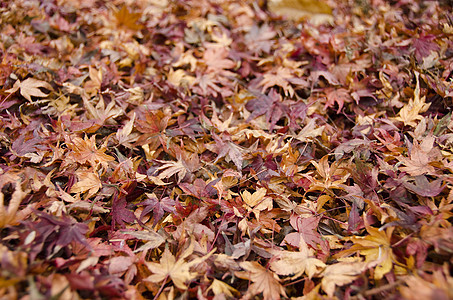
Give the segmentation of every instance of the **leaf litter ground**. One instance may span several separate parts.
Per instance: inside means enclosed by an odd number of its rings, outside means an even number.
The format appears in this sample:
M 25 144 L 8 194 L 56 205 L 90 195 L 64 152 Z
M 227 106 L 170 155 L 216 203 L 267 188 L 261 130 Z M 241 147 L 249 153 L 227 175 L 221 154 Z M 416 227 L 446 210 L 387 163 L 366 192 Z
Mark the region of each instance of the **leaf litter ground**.
M 388 1 L 380 0 L 334 1 L 290 0 L 248 1 L 176 1 L 16 0 L 0 3 L 1 60 L 0 67 L 0 188 L 0 298 L 5 299 L 222 299 L 234 298 L 349 299 L 452 299 L 453 207 L 453 122 L 451 115 L 453 88 L 453 26 L 451 1 Z

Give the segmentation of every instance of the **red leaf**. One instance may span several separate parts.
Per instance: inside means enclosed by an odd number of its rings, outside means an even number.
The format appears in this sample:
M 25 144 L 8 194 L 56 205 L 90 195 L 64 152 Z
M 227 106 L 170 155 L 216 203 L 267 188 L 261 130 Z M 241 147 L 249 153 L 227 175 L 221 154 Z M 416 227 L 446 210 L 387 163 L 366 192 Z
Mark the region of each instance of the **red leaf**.
M 119 224 L 120 226 L 124 226 L 125 222 L 130 223 L 131 223 L 135 220 L 135 216 L 133 212 L 131 210 L 127 209 L 127 202 L 125 197 L 120 197 L 115 193 L 113 200 L 112 208 L 111 212 L 112 218 L 112 227 L 116 226 L 115 225 L 115 224 Z

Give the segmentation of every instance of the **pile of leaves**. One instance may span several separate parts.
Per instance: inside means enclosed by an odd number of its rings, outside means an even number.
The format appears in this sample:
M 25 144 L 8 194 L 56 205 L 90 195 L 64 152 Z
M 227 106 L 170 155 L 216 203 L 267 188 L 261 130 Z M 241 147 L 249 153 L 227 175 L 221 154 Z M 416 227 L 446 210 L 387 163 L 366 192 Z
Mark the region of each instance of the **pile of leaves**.
M 0 235 L 0 299 L 217 299 L 234 298 L 349 299 L 394 298 L 419 299 L 453 299 L 453 210 L 453 121 L 451 117 L 453 90 L 453 16 L 451 1 L 355 0 L 330 1 L 148 0 L 13 0 L 0 3 Z

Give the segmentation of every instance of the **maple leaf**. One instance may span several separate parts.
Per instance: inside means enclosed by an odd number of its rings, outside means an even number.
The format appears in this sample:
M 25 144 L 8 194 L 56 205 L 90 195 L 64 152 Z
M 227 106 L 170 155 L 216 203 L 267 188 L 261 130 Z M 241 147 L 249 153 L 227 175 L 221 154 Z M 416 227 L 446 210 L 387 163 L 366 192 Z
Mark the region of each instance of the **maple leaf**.
M 313 161 L 311 162 L 315 167 L 318 173 L 321 178 L 312 183 L 309 190 L 321 190 L 338 189 L 342 189 L 342 184 L 349 178 L 350 174 L 342 165 L 341 161 L 336 161 L 329 165 L 328 159 L 328 155 L 325 155 L 319 162 Z
M 156 110 L 158 111 L 147 111 L 145 114 L 145 120 L 137 119 L 136 124 L 136 128 L 139 132 L 143 133 L 139 138 L 137 144 L 141 145 L 148 144 L 152 141 L 156 140 L 161 134 L 163 134 L 168 125 L 169 121 L 171 118 L 171 114 L 167 111 Z
M 123 197 L 118 197 L 118 195 L 116 191 L 113 198 L 112 210 L 111 208 L 112 222 L 112 226 L 115 226 L 115 224 L 119 224 L 120 226 L 124 226 L 125 224 L 124 222 L 130 223 L 134 222 L 136 218 L 134 214 L 131 210 L 127 209 L 127 204 L 126 197 L 122 196 Z
M 419 175 L 414 177 L 414 183 L 409 182 L 407 178 L 403 178 L 403 184 L 406 188 L 415 193 L 421 196 L 426 197 L 435 197 L 441 193 L 445 186 L 441 186 L 442 182 L 441 178 L 435 180 L 430 183 L 425 175 Z
M 377 131 L 380 132 L 383 138 L 380 138 L 376 131 L 374 135 L 383 145 L 383 147 L 385 147 L 392 152 L 397 152 L 403 144 L 400 134 L 396 131 L 394 133 L 393 137 L 391 136 L 389 132 L 386 131 L 381 128 L 377 128 Z
M 221 136 L 219 136 L 213 132 L 212 136 L 215 142 L 215 145 L 208 144 L 206 147 L 213 152 L 218 154 L 218 155 L 214 163 L 217 163 L 219 160 L 227 155 L 234 163 L 238 170 L 242 170 L 243 157 L 242 155 L 243 149 L 239 146 L 232 142 L 229 134 L 225 133 Z
M 77 242 L 89 248 L 89 245 L 86 240 L 86 236 L 85 236 L 89 229 L 87 224 L 83 223 L 78 223 L 72 218 L 64 217 L 65 224 L 60 225 L 59 237 L 57 241 L 57 244 L 63 247 L 68 245 L 72 242 Z
M 377 280 L 381 279 L 384 275 L 391 271 L 393 263 L 397 261 L 392 249 L 391 239 L 394 227 L 388 227 L 387 230 L 380 230 L 369 226 L 365 221 L 366 230 L 370 234 L 364 237 L 360 236 L 355 236 L 347 238 L 355 244 L 350 248 L 342 251 L 335 256 L 342 257 L 349 254 L 357 252 L 366 257 L 365 263 L 373 263 L 377 264 L 374 271 L 374 278 Z
M 77 137 L 71 137 L 66 141 L 68 148 L 72 151 L 68 154 L 68 158 L 75 162 L 82 164 L 88 163 L 95 167 L 99 164 L 107 168 L 109 162 L 115 159 L 111 156 L 104 153 L 107 149 L 106 141 L 99 150 L 96 145 L 95 134 L 89 138 L 85 135 L 84 139 Z
M 435 169 L 430 163 L 435 160 L 440 156 L 439 149 L 433 146 L 435 139 L 432 135 L 428 136 L 420 143 L 415 139 L 410 152 L 410 159 L 403 157 L 396 157 L 406 166 L 399 168 L 403 171 L 408 173 L 412 176 L 417 176 L 425 174 L 435 174 Z
M 44 150 L 48 150 L 48 145 L 43 144 L 44 140 L 38 136 L 34 136 L 30 138 L 25 135 L 21 135 L 15 140 L 11 146 L 11 153 L 16 156 L 21 157 L 25 157 L 30 158 L 31 163 L 39 163 L 42 159 L 46 151 Z
M 212 255 L 213 251 L 202 257 L 198 257 L 187 262 L 184 260 L 193 253 L 194 248 L 194 244 L 192 241 L 189 246 L 177 259 L 172 254 L 168 248 L 165 249 L 159 263 L 149 262 L 144 263 L 153 274 L 143 280 L 158 283 L 165 281 L 168 277 L 172 280 L 176 287 L 183 290 L 187 289 L 186 282 L 194 279 L 198 276 L 197 272 L 191 272 L 190 268 L 195 266 L 201 263 L 207 259 Z
M 176 151 L 176 155 L 177 161 L 172 161 L 156 160 L 164 164 L 156 169 L 162 171 L 158 176 L 159 179 L 163 179 L 168 178 L 175 174 L 179 175 L 178 176 L 178 183 L 182 181 L 188 172 L 190 174 L 198 170 L 200 165 L 198 155 L 194 154 L 190 154 L 185 151 L 178 148 Z
M 24 222 L 32 231 L 31 236 L 34 238 L 26 237 L 31 240 L 27 243 L 31 245 L 31 258 L 33 258 L 42 251 L 45 245 L 46 255 L 50 255 L 53 250 L 61 248 L 55 248 L 55 246 L 64 247 L 68 246 L 72 242 L 74 247 L 80 244 L 88 249 L 92 249 L 88 243 L 85 236 L 89 229 L 86 224 L 77 222 L 74 218 L 67 215 L 65 215 L 61 218 L 38 211 L 34 211 L 39 218 L 39 221 L 35 222 L 28 221 Z
M 341 262 L 330 265 L 327 266 L 322 274 L 323 277 L 321 282 L 323 290 L 324 290 L 330 298 L 334 296 L 335 288 L 337 286 L 342 286 L 350 283 L 357 279 L 360 274 L 372 266 L 368 262 L 354 261 L 350 262 L 346 261 L 347 262 Z
M 126 146 L 132 148 L 131 144 L 129 143 L 137 139 L 137 135 L 131 135 L 134 124 L 135 118 L 136 117 L 135 113 L 135 111 L 129 121 L 126 122 L 123 127 L 116 132 L 116 137 L 118 141 L 118 143 Z
M 304 18 L 308 18 L 316 23 L 333 22 L 332 9 L 327 4 L 322 1 L 318 0 L 270 0 L 268 4 L 269 10 L 274 13 L 278 15 L 287 17 L 294 20 L 299 20 Z
M 325 126 L 318 126 L 316 123 L 316 119 L 312 118 L 310 118 L 307 124 L 301 129 L 296 137 L 296 139 L 301 140 L 299 141 L 306 142 L 312 140 L 317 137 L 321 135 L 324 132 Z
M 278 276 L 274 273 L 268 270 L 255 261 L 246 261 L 239 263 L 240 267 L 246 271 L 239 271 L 235 272 L 235 275 L 240 278 L 247 279 L 252 281 L 252 283 L 249 287 L 247 292 L 253 296 L 262 293 L 263 295 L 263 299 L 269 300 L 274 299 L 280 299 L 280 295 L 286 297 L 285 289 L 283 287 L 280 283 Z
M 286 95 L 293 97 L 294 95 L 294 90 L 290 84 L 291 82 L 295 81 L 295 76 L 291 71 L 291 69 L 282 67 L 278 67 L 274 72 L 268 72 L 263 75 L 263 78 L 258 85 L 262 86 L 262 93 L 264 93 L 268 88 L 276 85 L 281 87 Z M 300 80 L 296 82 L 303 87 L 309 87 L 308 82 L 302 81 L 304 80 Z
M 409 125 L 414 127 L 417 125 L 416 120 L 420 120 L 423 118 L 420 114 L 427 111 L 431 104 L 432 103 L 425 103 L 425 96 L 420 98 L 420 96 L 419 73 L 415 71 L 416 83 L 416 87 L 414 91 L 414 99 L 411 98 L 407 104 L 402 107 L 399 113 L 399 116 L 394 119 L 404 122 L 404 125 Z
M 193 211 L 177 228 L 173 233 L 174 238 L 179 239 L 184 233 L 188 233 L 190 236 L 194 236 L 199 239 L 205 236 L 211 241 L 214 240 L 215 235 L 213 231 L 208 226 L 201 224 L 207 217 L 209 212 L 208 207 L 202 207 Z
M 118 107 L 115 101 L 110 101 L 106 107 L 102 96 L 96 105 L 97 106 L 93 106 L 89 100 L 85 97 L 82 97 L 84 102 L 85 107 L 87 111 L 87 117 L 95 122 L 98 127 L 120 115 L 125 112 L 119 107 Z
M 272 44 L 271 40 L 275 37 L 276 33 L 268 24 L 264 24 L 259 28 L 255 23 L 250 30 L 245 36 L 246 43 L 248 47 L 253 53 L 258 54 L 263 53 L 269 53 L 271 49 Z
M 193 182 L 193 184 L 186 183 L 182 183 L 179 185 L 182 190 L 187 194 L 202 200 L 211 201 L 213 197 L 217 196 L 217 190 L 216 192 L 215 186 L 220 180 L 221 179 L 216 179 L 210 182 L 206 182 L 202 179 L 198 178 Z
M 153 194 L 148 193 L 145 195 L 149 198 L 142 202 L 137 204 L 138 205 L 145 206 L 140 215 L 140 220 L 147 214 L 152 211 L 154 220 L 152 225 L 154 226 L 161 220 L 165 212 L 175 212 L 175 207 L 176 201 L 168 197 L 164 197 L 160 200 Z
M 272 198 L 268 197 L 265 197 L 267 191 L 264 187 L 259 189 L 252 194 L 246 190 L 241 194 L 243 200 L 245 204 L 244 207 L 249 211 L 253 212 L 258 220 L 259 220 L 260 212 L 261 211 L 266 209 L 270 211 L 273 207 L 272 202 Z
M 232 96 L 233 95 L 232 91 L 228 88 L 229 86 L 228 81 L 224 80 L 223 81 L 221 77 L 217 77 L 215 73 L 207 73 L 203 74 L 197 74 L 196 78 L 192 86 L 193 91 L 199 94 L 204 96 L 208 96 L 213 95 L 211 96 L 217 97 L 220 93 L 224 97 Z M 223 87 L 218 84 L 222 83 Z
M 192 85 L 195 81 L 196 78 L 192 76 L 188 75 L 188 74 L 185 70 L 181 69 L 179 69 L 175 71 L 171 68 L 167 76 L 167 80 L 171 83 L 176 86 L 187 86 Z
M 20 94 L 29 101 L 32 102 L 31 96 L 32 97 L 47 97 L 48 95 L 41 91 L 40 88 L 44 88 L 49 90 L 53 90 L 52 86 L 48 83 L 43 81 L 32 78 L 27 78 L 22 82 L 19 80 L 16 81 L 12 88 L 5 91 L 12 94 L 13 93 L 20 89 Z
M 109 263 L 108 269 L 110 274 L 115 274 L 120 275 L 129 269 L 133 264 L 135 260 L 135 257 L 127 256 L 115 256 L 117 257 L 113 257 L 108 261 Z
M 423 59 L 431 54 L 431 52 L 440 50 L 439 49 L 439 45 L 437 43 L 433 42 L 436 38 L 436 36 L 431 34 L 423 34 L 418 37 L 419 38 L 414 38 L 412 44 L 413 49 L 414 48 L 415 52 L 415 56 L 418 62 L 421 63 L 423 62 Z
M 351 96 L 349 91 L 343 88 L 325 88 L 324 92 L 326 96 L 327 100 L 324 108 L 326 109 L 333 106 L 335 102 L 339 105 L 338 106 L 337 115 L 341 111 L 343 107 L 345 102 L 352 102 L 353 100 Z
M 299 252 L 287 251 L 275 250 L 271 252 L 276 260 L 272 260 L 270 264 L 271 269 L 279 275 L 287 276 L 291 275 L 291 279 L 295 279 L 303 275 L 303 273 L 306 273 L 310 279 L 316 274 L 323 270 L 326 266 L 321 260 L 314 258 L 306 244 L 302 239 L 299 245 Z
M 285 237 L 284 242 L 289 244 L 295 247 L 299 247 L 302 241 L 303 242 L 309 245 L 314 249 L 318 249 L 318 244 L 324 252 L 328 252 L 328 246 L 327 242 L 322 239 L 321 236 L 317 230 L 319 219 L 318 217 L 306 217 L 306 218 L 292 214 L 290 218 L 290 223 L 293 228 L 298 231 L 290 233 Z
M 153 231 L 138 231 L 126 230 L 122 230 L 121 233 L 129 235 L 135 238 L 136 239 L 146 241 L 146 243 L 134 250 L 134 253 L 145 251 L 159 247 L 161 244 L 165 242 L 165 240 L 162 236 L 157 233 Z
M 213 46 L 207 48 L 203 55 L 203 62 L 208 66 L 207 72 L 210 73 L 210 72 L 219 73 L 225 75 L 235 75 L 231 72 L 226 72 L 225 69 L 229 69 L 233 68 L 236 64 L 235 62 L 227 58 L 229 53 L 226 47 Z
M 138 20 L 140 19 L 141 15 L 141 13 L 131 13 L 127 7 L 125 4 L 119 11 L 114 12 L 114 16 L 116 20 L 118 28 L 122 28 L 131 29 L 131 30 L 138 31 L 142 29 L 143 25 L 139 24 Z
M 444 268 L 433 271 L 433 275 L 429 275 L 422 271 L 418 272 L 420 274 L 407 276 L 404 280 L 405 285 L 401 285 L 399 289 L 401 293 L 404 298 L 409 300 L 428 299 L 450 299 L 453 297 L 453 293 L 451 287 L 453 283 L 453 277 L 448 273 L 447 268 Z M 434 278 L 430 281 L 429 277 Z
M 73 193 L 83 193 L 88 192 L 86 196 L 86 200 L 98 192 L 101 187 L 102 189 L 102 184 L 97 173 L 93 171 L 77 171 L 76 175 L 78 176 L 79 181 L 72 186 L 70 192 Z
M 98 93 L 101 88 L 102 83 L 103 79 L 103 71 L 102 69 L 98 70 L 97 69 L 90 66 L 89 65 L 89 70 L 88 75 L 89 73 L 90 80 L 85 83 L 84 86 L 84 90 L 82 93 L 83 96 L 87 95 L 87 93 L 91 95 L 96 95 L 94 94 Z M 87 97 L 83 97 L 85 102 L 87 102 Z M 93 109 L 88 109 L 91 110 Z
M 270 122 L 270 126 L 269 131 L 272 131 L 276 123 L 284 116 L 288 116 L 290 111 L 287 105 L 281 102 L 281 95 L 274 89 L 272 87 L 268 94 L 269 95 L 261 94 L 257 97 L 248 101 L 246 105 L 246 109 L 251 112 L 250 116 L 246 120 L 246 122 L 250 122 L 253 119 L 262 115 L 266 114 L 266 121 Z

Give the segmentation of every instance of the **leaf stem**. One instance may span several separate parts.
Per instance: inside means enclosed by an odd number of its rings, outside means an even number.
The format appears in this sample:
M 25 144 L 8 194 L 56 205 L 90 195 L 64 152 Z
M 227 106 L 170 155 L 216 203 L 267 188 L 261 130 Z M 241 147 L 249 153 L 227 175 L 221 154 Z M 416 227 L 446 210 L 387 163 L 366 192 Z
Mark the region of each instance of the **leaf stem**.
M 160 288 L 153 299 L 153 300 L 157 300 L 160 295 L 162 292 L 165 286 L 166 282 L 168 279 L 169 275 L 167 274 L 161 286 L 160 287 Z

